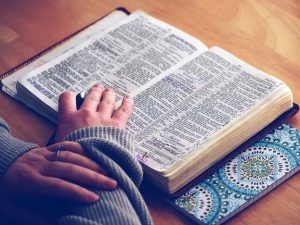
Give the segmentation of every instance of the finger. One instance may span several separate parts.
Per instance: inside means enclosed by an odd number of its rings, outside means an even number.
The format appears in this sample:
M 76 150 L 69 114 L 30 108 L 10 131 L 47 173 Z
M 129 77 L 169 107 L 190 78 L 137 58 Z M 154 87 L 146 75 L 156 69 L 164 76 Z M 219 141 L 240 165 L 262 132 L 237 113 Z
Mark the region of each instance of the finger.
M 99 173 L 106 175 L 107 173 L 108 172 L 94 161 L 88 158 L 88 157 L 83 148 L 79 143 L 67 141 L 62 142 L 58 143 L 52 145 L 47 148 L 51 153 L 52 154 L 45 154 L 46 158 L 51 161 L 55 161 L 57 157 L 56 153 L 60 145 L 61 150 L 59 158 L 59 161 L 72 163 L 73 164 L 87 168 Z M 52 153 L 54 152 L 55 154 Z
M 76 96 L 74 92 L 64 92 L 64 93 L 60 95 L 59 99 L 58 110 L 58 115 L 61 115 L 70 113 L 76 111 Z
M 75 142 L 68 141 L 64 141 L 62 142 L 56 143 L 47 147 L 48 150 L 52 152 L 57 152 L 58 149 L 61 148 L 61 151 L 70 151 L 79 154 L 83 156 L 87 156 L 83 148 L 79 143 Z
M 98 111 L 101 115 L 102 116 L 106 118 L 111 118 L 112 115 L 114 111 L 115 107 L 115 101 L 116 95 L 113 89 L 107 88 L 109 89 L 105 89 L 105 90 L 103 93 L 102 99 L 98 107 Z
M 38 179 L 35 192 L 38 194 L 55 196 L 60 197 L 62 197 L 70 199 L 79 201 L 85 203 L 91 203 L 95 202 L 99 200 L 99 196 L 92 192 L 80 186 L 61 179 L 56 178 L 52 177 L 47 177 L 39 176 Z
M 113 118 L 116 122 L 117 120 L 120 127 L 121 128 L 125 128 L 132 113 L 133 109 L 134 102 L 132 97 L 130 96 L 125 96 L 123 99 L 122 103 L 119 108 L 115 111 L 113 115 Z
M 94 111 L 97 111 L 97 108 L 101 99 L 103 91 L 104 91 L 104 87 L 100 84 L 96 84 L 90 89 L 83 102 L 80 108 L 81 109 L 86 109 Z
M 91 170 L 97 173 L 104 174 L 102 175 L 107 175 L 107 173 L 102 167 L 92 160 L 84 156 L 68 151 L 64 151 L 60 153 L 59 160 L 61 162 L 71 163 L 71 164 L 86 168 Z M 56 154 L 55 154 L 52 156 L 56 158 Z
M 44 175 L 63 179 L 79 183 L 82 185 L 90 186 L 104 189 L 109 190 L 116 188 L 117 184 L 115 180 L 86 168 L 68 163 L 57 161 L 49 163 L 49 167 L 44 171 Z

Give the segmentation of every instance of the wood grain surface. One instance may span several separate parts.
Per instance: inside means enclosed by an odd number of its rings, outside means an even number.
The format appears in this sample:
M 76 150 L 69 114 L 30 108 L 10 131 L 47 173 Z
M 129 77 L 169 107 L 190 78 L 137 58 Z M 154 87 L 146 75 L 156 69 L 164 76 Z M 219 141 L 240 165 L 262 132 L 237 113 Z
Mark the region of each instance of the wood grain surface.
M 288 84 L 293 92 L 295 102 L 300 103 L 300 2 L 296 0 L 204 0 L 129 0 L 125 1 L 117 0 L 45 0 L 41 1 L 31 0 L 0 0 L 0 75 L 51 45 L 99 18 L 120 5 L 133 12 L 140 9 L 179 28 L 203 41 L 208 46 L 219 46 L 229 51 L 250 64 L 279 78 Z M 299 173 L 283 184 L 228 222 L 233 225 L 276 224 L 300 224 L 300 175 Z M 0 97 L 0 115 L 10 124 L 13 134 L 19 138 L 44 145 L 55 129 L 54 125 L 23 105 L 1 92 Z M 162 201 L 149 188 L 143 187 L 142 192 L 150 209 L 155 224 L 169 225 L 194 224 L 192 222 Z M 11 214 L 22 224 L 40 224 L 36 221 L 44 221 L 41 215 L 34 214 L 38 218 L 34 219 L 32 212 L 25 213 L 27 209 L 22 211 L 22 207 L 9 204 L 8 208 L 0 207 L 1 214 Z M 300 113 L 288 121 L 295 127 L 300 129 Z M 54 222 L 50 220 L 50 224 Z

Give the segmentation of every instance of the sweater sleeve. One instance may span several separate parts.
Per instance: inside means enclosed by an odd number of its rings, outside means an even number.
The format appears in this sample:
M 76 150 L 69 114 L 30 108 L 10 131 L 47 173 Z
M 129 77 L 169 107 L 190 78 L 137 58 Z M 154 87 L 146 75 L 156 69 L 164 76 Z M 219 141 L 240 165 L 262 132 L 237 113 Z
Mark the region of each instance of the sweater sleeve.
M 2 176 L 8 167 L 20 156 L 29 150 L 33 148 L 34 148 L 38 147 L 38 145 L 30 143 L 25 142 L 15 138 L 10 134 L 8 126 L 5 121 L 3 121 L 0 117 L 0 177 L 3 177 Z
M 99 201 L 91 205 L 75 204 L 70 205 L 68 214 L 60 218 L 58 223 L 61 225 L 87 225 L 110 224 L 115 224 L 130 225 L 141 224 L 145 225 L 152 224 L 152 220 L 146 205 L 138 189 L 142 179 L 142 170 L 140 165 L 134 156 L 134 140 L 132 135 L 126 130 L 112 127 L 90 127 L 74 131 L 64 140 L 78 142 L 83 146 L 86 152 L 90 157 L 101 165 L 105 167 L 112 177 L 118 181 L 118 186 L 115 190 L 109 191 L 97 189 L 90 189 L 97 193 L 100 197 Z

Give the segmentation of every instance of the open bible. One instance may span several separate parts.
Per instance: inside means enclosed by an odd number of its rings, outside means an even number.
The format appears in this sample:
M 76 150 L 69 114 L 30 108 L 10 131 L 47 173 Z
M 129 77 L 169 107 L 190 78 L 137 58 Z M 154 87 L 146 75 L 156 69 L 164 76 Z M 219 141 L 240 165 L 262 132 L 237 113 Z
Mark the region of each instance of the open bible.
M 95 83 L 101 83 L 116 90 L 118 103 L 125 94 L 135 97 L 135 108 L 127 128 L 136 135 L 137 158 L 142 164 L 149 180 L 162 191 L 169 193 L 175 192 L 252 136 L 265 127 L 293 106 L 293 96 L 288 86 L 278 79 L 251 66 L 219 47 L 208 48 L 200 41 L 178 29 L 139 11 L 128 15 L 118 16 L 114 24 L 92 34 L 85 33 L 84 39 L 71 39 L 72 46 L 49 58 L 46 63 L 22 74 L 17 80 L 15 93 L 9 93 L 55 123 L 58 109 L 58 96 L 66 90 L 78 93 L 88 89 Z M 4 89 L 8 80 L 13 78 L 7 77 L 2 82 Z

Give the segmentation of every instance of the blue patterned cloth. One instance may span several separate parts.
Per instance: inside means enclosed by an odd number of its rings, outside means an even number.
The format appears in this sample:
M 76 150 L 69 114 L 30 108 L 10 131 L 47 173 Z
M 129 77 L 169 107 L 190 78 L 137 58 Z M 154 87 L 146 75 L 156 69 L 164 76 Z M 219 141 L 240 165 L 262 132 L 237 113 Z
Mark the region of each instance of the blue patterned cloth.
M 235 157 L 229 160 L 227 164 L 214 173 L 205 180 L 192 188 L 184 194 L 171 202 L 177 208 L 183 211 L 201 224 L 219 224 L 225 221 L 241 210 L 255 201 L 269 190 L 275 187 L 294 173 L 300 170 L 300 131 L 285 124 L 283 124 L 250 147 Z

